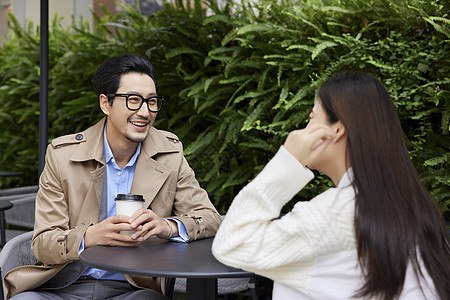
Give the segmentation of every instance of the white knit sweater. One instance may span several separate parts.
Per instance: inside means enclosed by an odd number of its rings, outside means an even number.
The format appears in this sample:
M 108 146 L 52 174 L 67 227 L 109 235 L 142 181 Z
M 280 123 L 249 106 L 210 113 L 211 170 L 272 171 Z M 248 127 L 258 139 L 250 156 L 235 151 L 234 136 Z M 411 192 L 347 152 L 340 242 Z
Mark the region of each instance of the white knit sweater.
M 282 146 L 275 156 L 258 176 L 237 195 L 217 233 L 213 244 L 212 251 L 215 257 L 224 264 L 250 271 L 274 280 L 273 299 L 350 299 L 363 283 L 363 278 L 357 259 L 354 229 L 353 225 L 355 204 L 355 194 L 351 182 L 352 173 L 351 169 L 345 174 L 336 188 L 331 188 L 309 201 L 296 203 L 292 211 L 281 218 L 277 219 L 283 206 L 295 196 L 314 176 L 310 170 L 304 167 Z M 409 268 L 401 299 L 424 299 L 412 272 Z M 425 288 L 426 299 L 433 299 L 428 288 Z

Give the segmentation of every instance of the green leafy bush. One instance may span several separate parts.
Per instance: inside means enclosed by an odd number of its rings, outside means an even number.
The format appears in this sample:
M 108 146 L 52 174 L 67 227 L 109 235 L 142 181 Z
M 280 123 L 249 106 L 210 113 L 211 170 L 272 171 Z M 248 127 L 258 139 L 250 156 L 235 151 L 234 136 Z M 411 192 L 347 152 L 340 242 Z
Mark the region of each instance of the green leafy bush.
M 107 12 L 103 18 L 96 17 L 96 27 L 91 31 L 85 23 L 77 21 L 71 29 L 63 29 L 56 18 L 52 23 L 50 37 L 50 75 L 49 98 L 50 138 L 86 128 L 101 117 L 92 87 L 92 78 L 96 68 L 106 57 L 128 52 L 144 54 L 155 66 L 158 77 L 158 90 L 167 100 L 155 126 L 177 133 L 185 145 L 185 153 L 201 184 L 214 195 L 214 202 L 221 212 L 225 212 L 235 194 L 262 169 L 283 142 L 288 132 L 305 126 L 318 87 L 330 74 L 343 69 L 361 70 L 373 74 L 385 84 L 398 110 L 410 154 L 419 174 L 448 217 L 450 207 L 449 140 L 450 113 L 449 86 L 450 82 L 449 7 L 446 1 L 399 0 L 394 2 L 377 0 L 262 0 L 220 5 L 213 0 L 201 3 L 197 0 L 194 5 L 166 4 L 164 10 L 150 16 L 144 16 L 130 7 L 124 7 L 124 13 L 114 16 Z M 18 182 L 6 182 L 1 184 L 35 184 L 37 180 L 37 160 L 39 81 L 39 34 L 31 25 L 25 30 L 13 23 L 11 28 L 14 33 L 4 44 L 0 56 L 0 125 L 3 131 L 0 135 L 0 160 L 5 168 L 21 170 L 28 174 Z M 315 180 L 296 197 L 295 201 L 308 199 L 332 184 L 325 176 L 318 174 Z

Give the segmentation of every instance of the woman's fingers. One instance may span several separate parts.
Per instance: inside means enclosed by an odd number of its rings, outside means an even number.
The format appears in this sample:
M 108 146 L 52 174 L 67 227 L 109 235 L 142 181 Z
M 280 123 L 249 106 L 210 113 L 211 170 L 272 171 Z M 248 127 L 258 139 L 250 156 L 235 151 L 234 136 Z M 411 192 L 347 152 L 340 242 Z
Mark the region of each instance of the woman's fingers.
M 320 146 L 325 146 L 332 142 L 336 136 L 336 135 L 330 128 L 326 127 L 316 127 L 318 128 L 313 128 L 311 134 L 310 132 L 311 146 L 311 151 L 317 150 Z
M 310 162 L 312 158 L 316 158 L 318 154 L 326 148 L 334 139 L 336 135 L 330 128 L 324 125 L 312 125 L 300 130 L 292 131 L 288 136 L 284 144 L 285 148 L 305 166 Z

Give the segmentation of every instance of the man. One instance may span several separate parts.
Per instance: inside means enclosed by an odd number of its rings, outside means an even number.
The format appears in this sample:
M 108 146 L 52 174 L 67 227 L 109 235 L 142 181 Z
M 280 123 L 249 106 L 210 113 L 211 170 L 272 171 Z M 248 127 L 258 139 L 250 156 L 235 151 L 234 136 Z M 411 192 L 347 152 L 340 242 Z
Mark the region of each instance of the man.
M 94 86 L 101 109 L 106 117 L 92 127 L 81 133 L 61 137 L 52 141 L 47 150 L 46 165 L 40 179 L 40 185 L 36 200 L 36 216 L 32 250 L 41 265 L 24 267 L 12 271 L 5 278 L 7 293 L 15 299 L 61 299 L 65 298 L 78 299 L 94 298 L 99 299 L 161 299 L 166 297 L 152 290 L 160 291 L 160 282 L 150 278 L 125 275 L 89 268 L 79 261 L 79 254 L 86 248 L 98 245 L 121 246 L 138 246 L 151 237 L 166 238 L 184 242 L 214 236 L 222 219 L 209 200 L 206 192 L 200 187 L 183 155 L 182 146 L 176 135 L 152 127 L 163 100 L 156 93 L 156 80 L 153 67 L 144 57 L 137 55 L 123 55 L 108 59 L 98 69 L 94 78 Z M 114 199 L 116 195 L 125 193 L 142 194 L 145 200 L 144 208 L 139 210 L 131 217 L 116 214 Z M 129 236 L 118 232 L 129 230 L 136 231 Z

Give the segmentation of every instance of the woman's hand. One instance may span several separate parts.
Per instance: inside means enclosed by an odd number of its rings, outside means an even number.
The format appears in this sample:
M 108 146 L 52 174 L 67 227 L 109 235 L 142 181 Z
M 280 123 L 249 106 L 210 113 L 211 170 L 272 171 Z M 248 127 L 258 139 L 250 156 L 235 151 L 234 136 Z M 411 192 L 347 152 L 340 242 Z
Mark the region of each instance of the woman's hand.
M 310 167 L 319 158 L 321 154 L 334 139 L 336 135 L 330 127 L 322 124 L 312 124 L 310 123 L 303 129 L 290 132 L 284 144 L 284 146 L 303 166 Z

